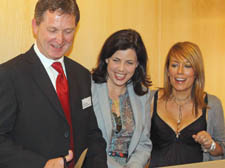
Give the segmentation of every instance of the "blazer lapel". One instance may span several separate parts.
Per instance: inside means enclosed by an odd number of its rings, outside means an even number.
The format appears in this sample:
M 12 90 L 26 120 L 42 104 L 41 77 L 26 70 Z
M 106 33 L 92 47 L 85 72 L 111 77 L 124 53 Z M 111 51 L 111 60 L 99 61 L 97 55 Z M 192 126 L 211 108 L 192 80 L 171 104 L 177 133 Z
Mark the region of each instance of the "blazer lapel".
M 32 76 L 34 80 L 40 88 L 40 89 L 46 96 L 53 108 L 57 111 L 65 118 L 65 116 L 60 103 L 56 92 L 46 71 L 44 67 L 36 54 L 33 49 L 33 47 L 28 51 L 27 60 L 31 63 L 30 66 L 30 70 L 33 75 Z
M 108 94 L 107 84 L 105 83 L 101 84 L 97 84 L 97 90 L 99 102 L 99 105 L 101 110 L 100 110 L 102 114 L 102 118 L 104 122 L 107 135 L 108 141 L 107 139 L 108 143 L 106 144 L 109 144 L 111 140 L 112 132 L 112 119 L 109 101 Z
M 81 101 L 81 97 L 79 89 L 79 77 L 77 73 L 76 69 L 70 69 L 75 66 L 71 66 L 69 61 L 68 58 L 64 57 L 64 61 L 67 77 L 69 88 L 69 95 L 70 105 L 71 113 L 71 117 L 74 118 L 73 116 L 78 113 L 73 113 L 73 111 L 78 110 L 82 109 L 77 107 L 82 107 Z
M 138 143 L 138 142 L 140 138 L 140 134 L 142 130 L 141 131 L 142 127 L 142 122 L 141 124 L 142 118 L 142 113 L 141 109 L 142 110 L 141 106 L 142 104 L 140 100 L 136 94 L 135 93 L 133 89 L 133 86 L 131 85 L 129 85 L 127 86 L 129 97 L 131 104 L 133 112 L 133 114 L 135 122 L 135 127 L 133 135 L 131 139 L 131 142 L 129 146 L 129 151 L 128 149 L 129 154 L 133 152 L 135 148 Z

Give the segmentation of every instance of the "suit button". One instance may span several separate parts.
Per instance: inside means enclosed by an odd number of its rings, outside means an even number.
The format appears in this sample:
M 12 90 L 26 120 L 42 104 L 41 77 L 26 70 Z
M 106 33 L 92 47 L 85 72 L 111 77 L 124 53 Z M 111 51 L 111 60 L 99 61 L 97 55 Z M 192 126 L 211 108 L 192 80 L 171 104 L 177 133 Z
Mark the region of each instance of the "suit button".
M 69 137 L 69 131 L 67 131 L 64 133 L 64 137 L 67 138 Z

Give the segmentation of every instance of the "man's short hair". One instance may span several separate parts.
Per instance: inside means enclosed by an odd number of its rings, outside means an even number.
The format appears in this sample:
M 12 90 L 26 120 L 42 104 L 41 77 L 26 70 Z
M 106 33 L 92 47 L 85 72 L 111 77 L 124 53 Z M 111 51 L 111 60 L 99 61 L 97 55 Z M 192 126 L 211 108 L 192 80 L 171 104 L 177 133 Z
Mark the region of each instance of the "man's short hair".
M 34 17 L 36 21 L 37 25 L 38 25 L 42 22 L 44 13 L 49 10 L 50 12 L 59 11 L 63 14 L 70 14 L 75 16 L 75 24 L 77 25 L 80 19 L 80 13 L 79 8 L 76 2 L 76 0 L 38 0 L 37 4 L 36 4 Z

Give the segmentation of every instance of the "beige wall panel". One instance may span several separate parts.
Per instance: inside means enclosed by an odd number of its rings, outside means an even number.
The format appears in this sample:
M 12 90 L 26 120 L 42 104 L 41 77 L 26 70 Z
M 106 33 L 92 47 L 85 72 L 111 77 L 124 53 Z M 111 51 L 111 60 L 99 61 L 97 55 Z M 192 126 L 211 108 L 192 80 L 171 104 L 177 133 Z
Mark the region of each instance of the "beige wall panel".
M 97 56 L 104 41 L 106 36 L 109 34 L 109 30 L 111 25 L 111 13 L 109 12 L 111 3 L 107 3 L 110 1 L 100 0 L 91 1 L 91 0 L 86 1 L 82 0 L 77 0 L 78 4 L 80 8 L 81 14 L 81 18 L 75 39 L 74 45 L 74 49 L 71 55 L 72 59 L 73 58 L 89 69 L 93 68 L 96 62 Z
M 92 69 L 95 65 L 98 54 L 104 42 L 108 36 L 119 29 L 130 28 L 136 29 L 142 36 L 149 55 L 149 70 L 155 87 L 162 87 L 163 79 L 163 66 L 166 55 L 169 49 L 175 42 L 188 40 L 197 43 L 202 50 L 205 62 L 206 76 L 206 91 L 215 94 L 222 100 L 224 105 L 225 99 L 225 21 L 225 0 L 77 0 L 81 11 L 81 20 L 78 27 L 74 43 L 73 48 L 70 54 L 71 58 L 77 61 L 89 69 Z M 0 63 L 4 62 L 9 59 L 14 57 L 20 53 L 26 51 L 34 41 L 32 34 L 31 23 L 33 16 L 34 5 L 38 0 L 1 0 L 0 3 L 1 8 L 0 13 Z
M 0 45 L 0 62 L 3 62 L 13 57 L 14 57 L 20 53 L 25 51 L 30 47 L 33 42 L 32 32 L 31 27 L 31 20 L 33 16 L 33 13 L 35 0 L 1 0 L 0 3 L 1 8 L 0 13 Z
M 145 44 L 148 53 L 149 59 L 149 75 L 151 72 L 151 78 L 153 81 L 154 86 L 157 82 L 159 74 L 158 67 L 159 67 L 158 62 L 157 64 L 159 58 L 158 55 L 158 36 L 159 32 L 158 28 L 159 22 L 158 8 L 158 4 L 156 0 L 122 0 L 124 1 L 118 0 L 114 0 L 112 4 L 112 23 L 111 28 L 112 32 L 113 32 L 120 29 L 127 28 L 132 28 L 138 31 L 141 35 Z

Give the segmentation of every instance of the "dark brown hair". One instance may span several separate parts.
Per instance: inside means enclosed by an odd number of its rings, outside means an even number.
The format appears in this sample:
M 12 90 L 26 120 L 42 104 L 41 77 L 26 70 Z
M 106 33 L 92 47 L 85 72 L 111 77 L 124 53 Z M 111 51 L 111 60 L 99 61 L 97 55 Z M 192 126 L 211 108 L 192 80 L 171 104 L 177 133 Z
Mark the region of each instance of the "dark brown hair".
M 78 6 L 76 2 L 76 0 L 38 0 L 37 4 L 36 4 L 34 17 L 36 21 L 37 25 L 39 25 L 43 19 L 43 16 L 45 12 L 49 10 L 51 12 L 53 12 L 59 10 L 62 14 L 67 13 L 65 14 L 70 14 L 75 16 L 75 24 L 77 25 L 80 19 L 80 12 Z
M 148 87 L 151 86 L 151 81 L 149 76 L 148 76 L 146 71 L 148 58 L 145 46 L 139 33 L 134 30 L 130 29 L 125 29 L 123 30 L 117 31 L 107 38 L 103 46 L 99 55 L 97 63 L 97 67 L 92 70 L 92 72 L 93 80 L 97 83 L 103 83 L 107 81 L 107 66 L 106 59 L 111 57 L 116 51 L 121 50 L 132 49 L 136 52 L 138 63 L 138 65 L 133 76 L 132 77 L 127 83 L 132 82 L 134 89 L 135 93 L 138 95 L 143 95 L 147 93 L 148 91 Z

